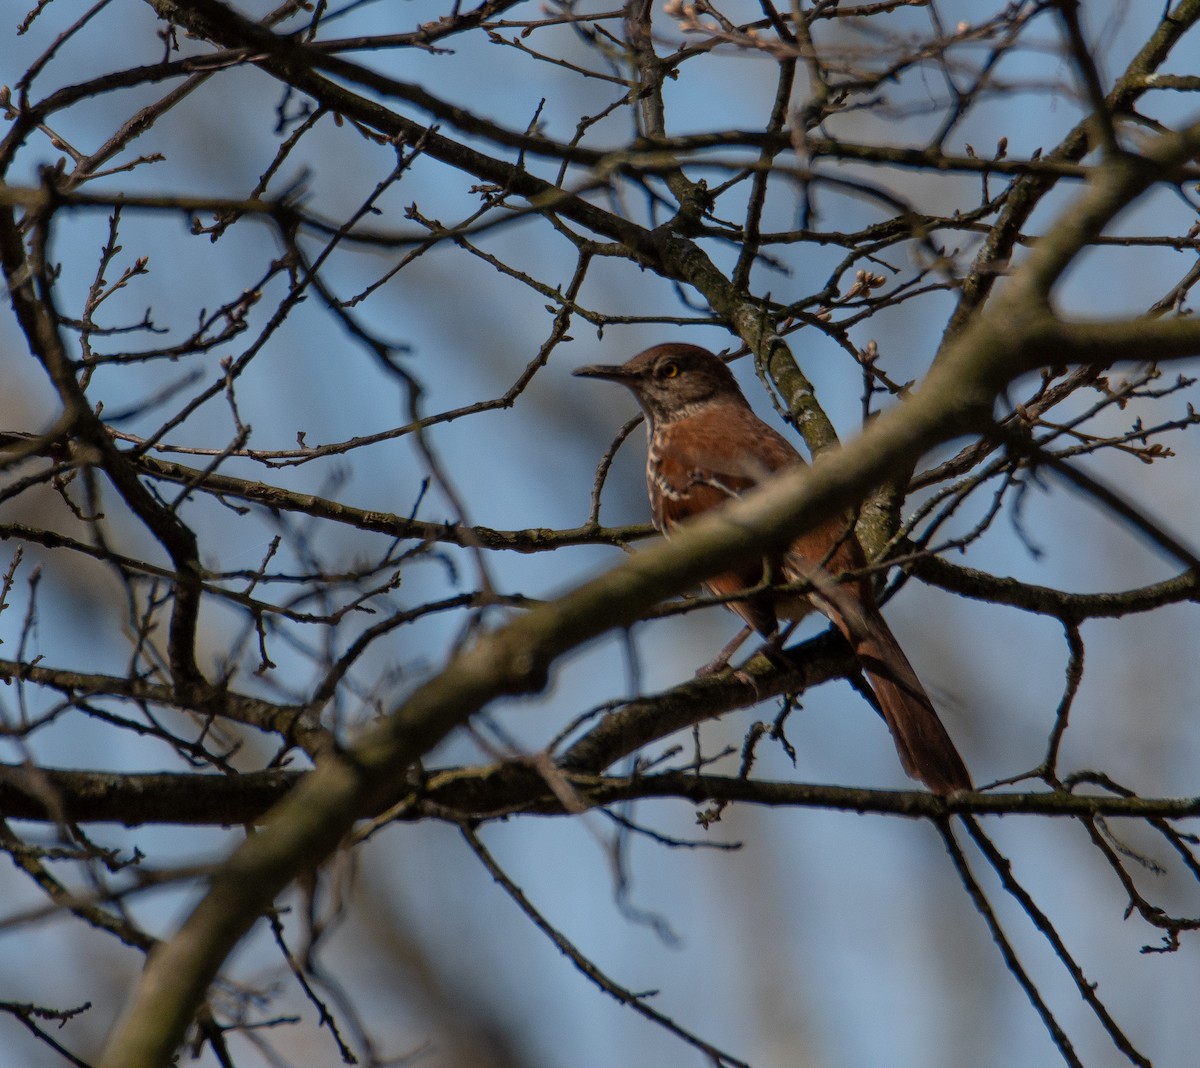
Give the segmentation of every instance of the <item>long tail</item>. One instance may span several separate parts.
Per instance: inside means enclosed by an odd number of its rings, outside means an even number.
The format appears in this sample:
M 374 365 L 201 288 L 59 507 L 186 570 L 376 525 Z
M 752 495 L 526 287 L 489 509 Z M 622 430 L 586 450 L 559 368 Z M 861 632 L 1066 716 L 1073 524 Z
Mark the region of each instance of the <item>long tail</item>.
M 865 634 L 853 640 L 854 650 L 877 698 L 883 715 L 892 735 L 904 769 L 910 776 L 923 782 L 934 793 L 947 794 L 956 790 L 973 788 L 968 770 L 908 660 L 881 615 L 876 614 L 873 619 L 867 618 L 868 628 Z
M 847 638 L 869 680 L 906 772 L 939 795 L 973 787 L 969 772 L 910 663 L 872 599 L 866 602 L 853 594 L 853 586 L 845 586 L 819 600 L 820 606 Z

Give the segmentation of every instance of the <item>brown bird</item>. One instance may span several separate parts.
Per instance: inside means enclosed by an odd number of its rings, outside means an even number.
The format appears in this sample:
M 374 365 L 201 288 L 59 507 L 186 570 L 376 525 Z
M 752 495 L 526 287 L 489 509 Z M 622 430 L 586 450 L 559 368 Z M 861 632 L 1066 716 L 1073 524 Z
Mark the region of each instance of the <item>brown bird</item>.
M 646 415 L 648 442 L 647 481 L 654 526 L 667 536 L 680 524 L 769 479 L 775 471 L 804 462 L 789 442 L 755 415 L 725 363 L 704 349 L 688 344 L 662 344 L 649 349 L 620 366 L 585 366 L 574 370 L 575 375 L 607 379 L 630 388 Z M 878 609 L 869 580 L 862 576 L 839 581 L 834 577 L 865 568 L 865 558 L 849 517 L 836 517 L 799 536 L 781 555 L 715 576 L 704 584 L 713 595 L 726 596 L 776 581 L 810 584 L 809 592 L 786 594 L 767 589 L 727 604 L 767 641 L 776 640 L 780 618 L 797 619 L 814 606 L 828 617 L 850 643 L 870 684 L 906 772 L 940 794 L 973 787 L 969 773 L 909 662 Z

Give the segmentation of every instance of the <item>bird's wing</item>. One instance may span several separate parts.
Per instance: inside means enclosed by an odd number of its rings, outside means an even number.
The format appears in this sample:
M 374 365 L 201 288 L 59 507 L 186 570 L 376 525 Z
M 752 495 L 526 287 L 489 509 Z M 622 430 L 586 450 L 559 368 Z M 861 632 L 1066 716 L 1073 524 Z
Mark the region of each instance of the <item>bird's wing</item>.
M 649 465 L 651 495 L 655 500 L 656 521 L 661 529 L 668 530 L 691 517 L 712 509 L 769 478 L 776 470 L 804 462 L 788 441 L 746 409 L 723 408 L 704 412 L 663 428 Z

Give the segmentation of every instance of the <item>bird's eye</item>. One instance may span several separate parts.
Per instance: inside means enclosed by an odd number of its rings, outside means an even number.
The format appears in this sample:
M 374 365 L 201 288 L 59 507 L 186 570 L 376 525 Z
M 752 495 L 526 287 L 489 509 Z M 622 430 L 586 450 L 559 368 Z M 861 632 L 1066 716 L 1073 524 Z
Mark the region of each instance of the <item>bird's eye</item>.
M 679 372 L 678 364 L 670 362 L 661 366 L 659 370 L 659 376 L 663 378 L 673 378 L 677 376 Z

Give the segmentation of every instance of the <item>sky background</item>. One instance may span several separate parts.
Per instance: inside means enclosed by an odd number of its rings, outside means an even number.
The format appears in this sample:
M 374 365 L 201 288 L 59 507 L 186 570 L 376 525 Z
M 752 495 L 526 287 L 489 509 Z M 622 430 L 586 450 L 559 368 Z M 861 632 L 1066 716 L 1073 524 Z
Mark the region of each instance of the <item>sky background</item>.
M 481 830 L 486 845 L 544 914 L 605 972 L 630 989 L 659 991 L 654 1007 L 756 1068 L 1052 1064 L 1052 1043 L 970 904 L 934 829 L 922 822 L 821 811 L 732 808 L 706 833 L 689 804 L 663 801 L 626 814 L 666 835 L 741 844 L 740 850 L 671 849 L 635 835 L 627 852 L 631 906 L 669 926 L 669 939 L 617 903 L 604 817 L 513 820 Z M 514 907 L 449 825 L 389 827 L 360 850 L 346 908 L 318 957 L 391 1056 L 430 1045 L 419 1063 L 547 1066 L 702 1065 L 700 1055 L 595 989 Z M 429 435 L 473 522 L 497 528 L 574 527 L 586 519 L 594 465 L 635 406 L 625 391 L 569 377 L 581 363 L 619 363 L 653 343 L 680 338 L 720 350 L 732 340 L 717 327 L 615 326 L 603 334 L 580 320 L 514 407 L 436 426 Z M 1067 643 L 1055 622 L 973 602 L 910 581 L 885 611 L 980 784 L 1027 769 L 1041 760 L 1063 684 Z M 1158 936 L 1136 920 L 1122 921 L 1126 897 L 1081 827 L 1060 820 L 984 820 L 1131 1040 L 1161 1067 L 1193 1064 L 1200 1028 L 1194 1006 L 1200 959 L 1189 939 L 1176 955 L 1139 953 Z M 1064 770 L 1098 767 L 1145 796 L 1193 795 L 1200 747 L 1195 605 L 1086 626 L 1087 668 L 1061 758 Z M 442 247 L 416 261 L 356 310 L 368 327 L 411 348 L 404 361 L 425 387 L 424 411 L 434 413 L 504 393 L 551 329 L 546 300 L 463 252 Z M 406 422 L 399 388 L 312 300 L 292 315 L 239 382 L 241 413 L 262 450 L 342 440 Z M 167 160 L 95 183 L 95 188 L 243 196 L 272 158 L 278 86 L 246 69 L 212 78 L 137 145 Z M 1174 567 L 1087 500 L 1050 481 L 1029 493 L 1021 519 L 1039 554 L 1002 518 L 965 560 L 973 566 L 1068 591 L 1118 590 L 1167 578 Z M 488 710 L 499 732 L 532 750 L 589 706 L 684 681 L 735 632 L 732 616 L 713 610 L 634 629 L 640 677 L 632 678 L 625 643 L 612 636 L 564 659 L 545 693 Z M 122 262 L 148 254 L 151 273 L 110 302 L 111 322 L 152 315 L 182 336 L 197 314 L 256 284 L 279 249 L 263 224 L 244 220 L 215 243 L 187 235 L 184 217 L 126 213 Z M 526 127 L 543 96 L 546 132 L 563 137 L 617 91 L 466 34 L 449 54 L 356 55 L 517 130 Z M 0 931 L 0 1000 L 95 1006 L 61 1035 L 87 1058 L 137 978 L 139 955 L 76 923 L 56 919 Z M 764 745 L 755 773 L 765 779 L 908 787 L 884 727 L 844 683 L 809 692 L 788 726 L 798 761 Z M 54 664 L 121 672 L 129 650 L 106 571 L 68 556 L 30 552 L 44 566 L 35 649 Z M 1072 80 L 1050 20 L 1000 74 L 1031 87 L 979 108 L 946 147 L 988 154 L 1003 135 L 1013 157 L 1056 144 L 1080 116 L 1071 94 L 1049 88 Z M 671 83 L 667 106 L 671 133 L 761 125 L 774 90 L 775 65 L 762 57 L 716 52 Z M 407 438 L 269 475 L 281 485 L 403 515 L 414 509 L 424 472 Z M 1084 255 L 1057 295 L 1062 310 L 1085 316 L 1139 315 L 1174 284 L 1195 254 L 1162 249 Z M 286 165 L 276 188 L 302 180 L 306 206 L 327 219 L 344 218 L 389 170 L 393 153 L 326 120 Z M 1042 939 L 973 853 L 972 862 L 1009 936 L 1086 1065 L 1124 1064 Z M 183 770 L 167 748 L 73 714 L 23 748 L 0 745 L 0 759 L 88 769 Z M 35 94 L 160 56 L 151 8 L 117 0 L 46 69 Z M 1149 467 L 1131 458 L 1085 464 L 1186 540 L 1194 537 L 1197 448 L 1182 434 L 1167 442 L 1179 456 Z M 360 664 L 355 684 L 387 706 L 440 666 L 464 621 L 449 614 L 397 633 Z M 936 348 L 952 302 L 938 294 L 879 314 L 851 334 L 860 348 L 874 338 L 893 379 L 918 378 Z M 593 547 L 533 555 L 493 554 L 487 564 L 499 590 L 548 597 L 618 561 L 617 550 Z M 36 431 L 55 417 L 55 400 L 9 317 L 0 319 L 0 410 L 7 428 Z M 475 204 L 459 174 L 425 160 L 381 200 L 377 225 L 410 232 L 404 208 L 452 223 Z M 686 315 L 671 285 L 619 261 L 595 264 L 580 304 L 625 315 Z M 860 383 L 829 339 L 805 329 L 792 347 L 844 439 L 857 429 Z M 236 831 L 101 827 L 94 840 L 171 864 L 218 859 L 239 840 Z M 195 506 L 206 563 L 255 568 L 276 530 L 268 516 Z M 482 245 L 553 287 L 569 281 L 575 254 L 550 228 L 531 220 L 497 229 Z M 91 396 L 120 411 L 197 369 L 206 383 L 246 337 L 199 360 L 98 372 Z M 1108 76 L 1120 71 L 1159 17 L 1161 4 L 1087 4 L 1088 30 Z M 73 309 L 92 276 L 108 225 L 100 212 L 66 216 L 55 235 L 63 308 Z M 88 151 L 163 89 L 154 86 L 109 96 L 65 114 L 55 132 Z M 394 606 L 417 605 L 475 581 L 469 553 L 450 551 L 409 567 Z M 641 431 L 622 448 L 604 493 L 605 523 L 646 520 Z M 270 1012 L 314 1014 L 279 971 L 278 956 L 261 924 L 233 958 L 227 973 L 241 983 L 280 977 L 283 991 Z M 786 300 L 817 290 L 841 252 L 795 245 L 782 275 L 755 275 L 755 291 Z M 1149 885 L 1165 909 L 1196 913 L 1196 892 L 1161 841 L 1115 822 L 1111 832 L 1169 868 Z M 0 82 L 11 83 L 65 26 L 67 7 L 53 4 L 26 36 L 0 29 Z M 939 118 L 862 112 L 838 121 L 842 138 L 920 144 Z M 341 21 L 334 35 L 403 31 L 444 12 L 424 1 L 367 5 Z M 1118 222 L 1128 233 L 1185 234 L 1196 212 L 1170 192 L 1149 195 Z M 974 202 L 958 179 L 916 173 L 886 176 L 892 190 L 934 213 Z M 386 540 L 332 524 L 312 527 L 312 552 L 334 566 L 382 552 Z M 392 265 L 391 255 L 357 250 L 334 256 L 327 275 L 344 297 L 364 289 Z M 336 1064 L 334 1046 L 310 1024 L 273 1032 L 274 1045 L 297 1066 Z M 217 401 L 196 412 L 172 440 L 220 448 L 234 433 L 228 408 Z M 151 894 L 135 908 L 147 928 L 166 936 L 196 898 L 189 888 Z M 819 225 L 847 231 L 880 218 L 870 202 L 819 192 Z M 775 715 L 771 703 L 703 726 L 704 750 L 739 746 L 751 722 Z M 0 1044 L 13 1065 L 61 1064 L 12 1020 L 0 1015 Z M 212 608 L 203 621 L 210 664 L 226 655 L 242 621 Z M 300 691 L 316 674 L 308 657 L 277 642 L 278 685 Z M 16 869 L 0 871 L 5 916 L 43 901 Z M 3 522 L 50 522 L 54 499 L 33 493 L 0 510 Z M 481 761 L 479 744 L 459 732 L 435 752 L 431 766 Z M 29 587 L 21 580 L 0 623 L 7 656 L 19 635 Z M 897 102 L 941 94 L 938 76 L 922 71 L 894 89 Z M 34 138 L 11 181 L 29 181 L 56 150 Z M 779 187 L 764 228 L 795 226 L 797 199 Z M 567 29 L 536 41 L 582 63 L 593 56 Z M 1167 123 L 1186 113 L 1186 102 L 1159 93 L 1145 109 Z M 1029 230 L 1044 229 L 1075 191 L 1067 184 L 1037 212 Z M 779 425 L 744 361 L 736 369 L 760 415 Z M 625 114 L 596 128 L 589 144 L 607 145 L 628 134 Z M 1194 33 L 1165 69 L 1192 72 L 1200 51 Z M 945 24 L 980 16 L 978 3 L 939 4 Z M 421 518 L 447 518 L 451 506 L 434 490 L 420 502 Z M 277 280 L 251 315 L 251 338 L 282 293 Z M 372 702 L 348 696 L 340 711 L 351 725 L 370 717 Z M 131 552 L 149 542 L 130 520 L 112 517 Z M 1099 422 L 1116 433 L 1140 413 L 1136 404 Z M 1144 410 L 1148 421 L 1183 414 L 1179 400 Z M 262 478 L 255 465 L 231 460 L 226 473 Z M 163 416 L 158 410 L 124 428 L 144 434 Z M 247 767 L 272 748 L 247 737 Z M 239 1046 L 238 1068 L 271 1063 Z M 925 12 L 897 15 L 926 33 Z M 715 250 L 713 259 L 728 269 L 737 250 Z M 530 3 L 508 17 L 539 17 Z M 679 35 L 663 16 L 664 42 Z

